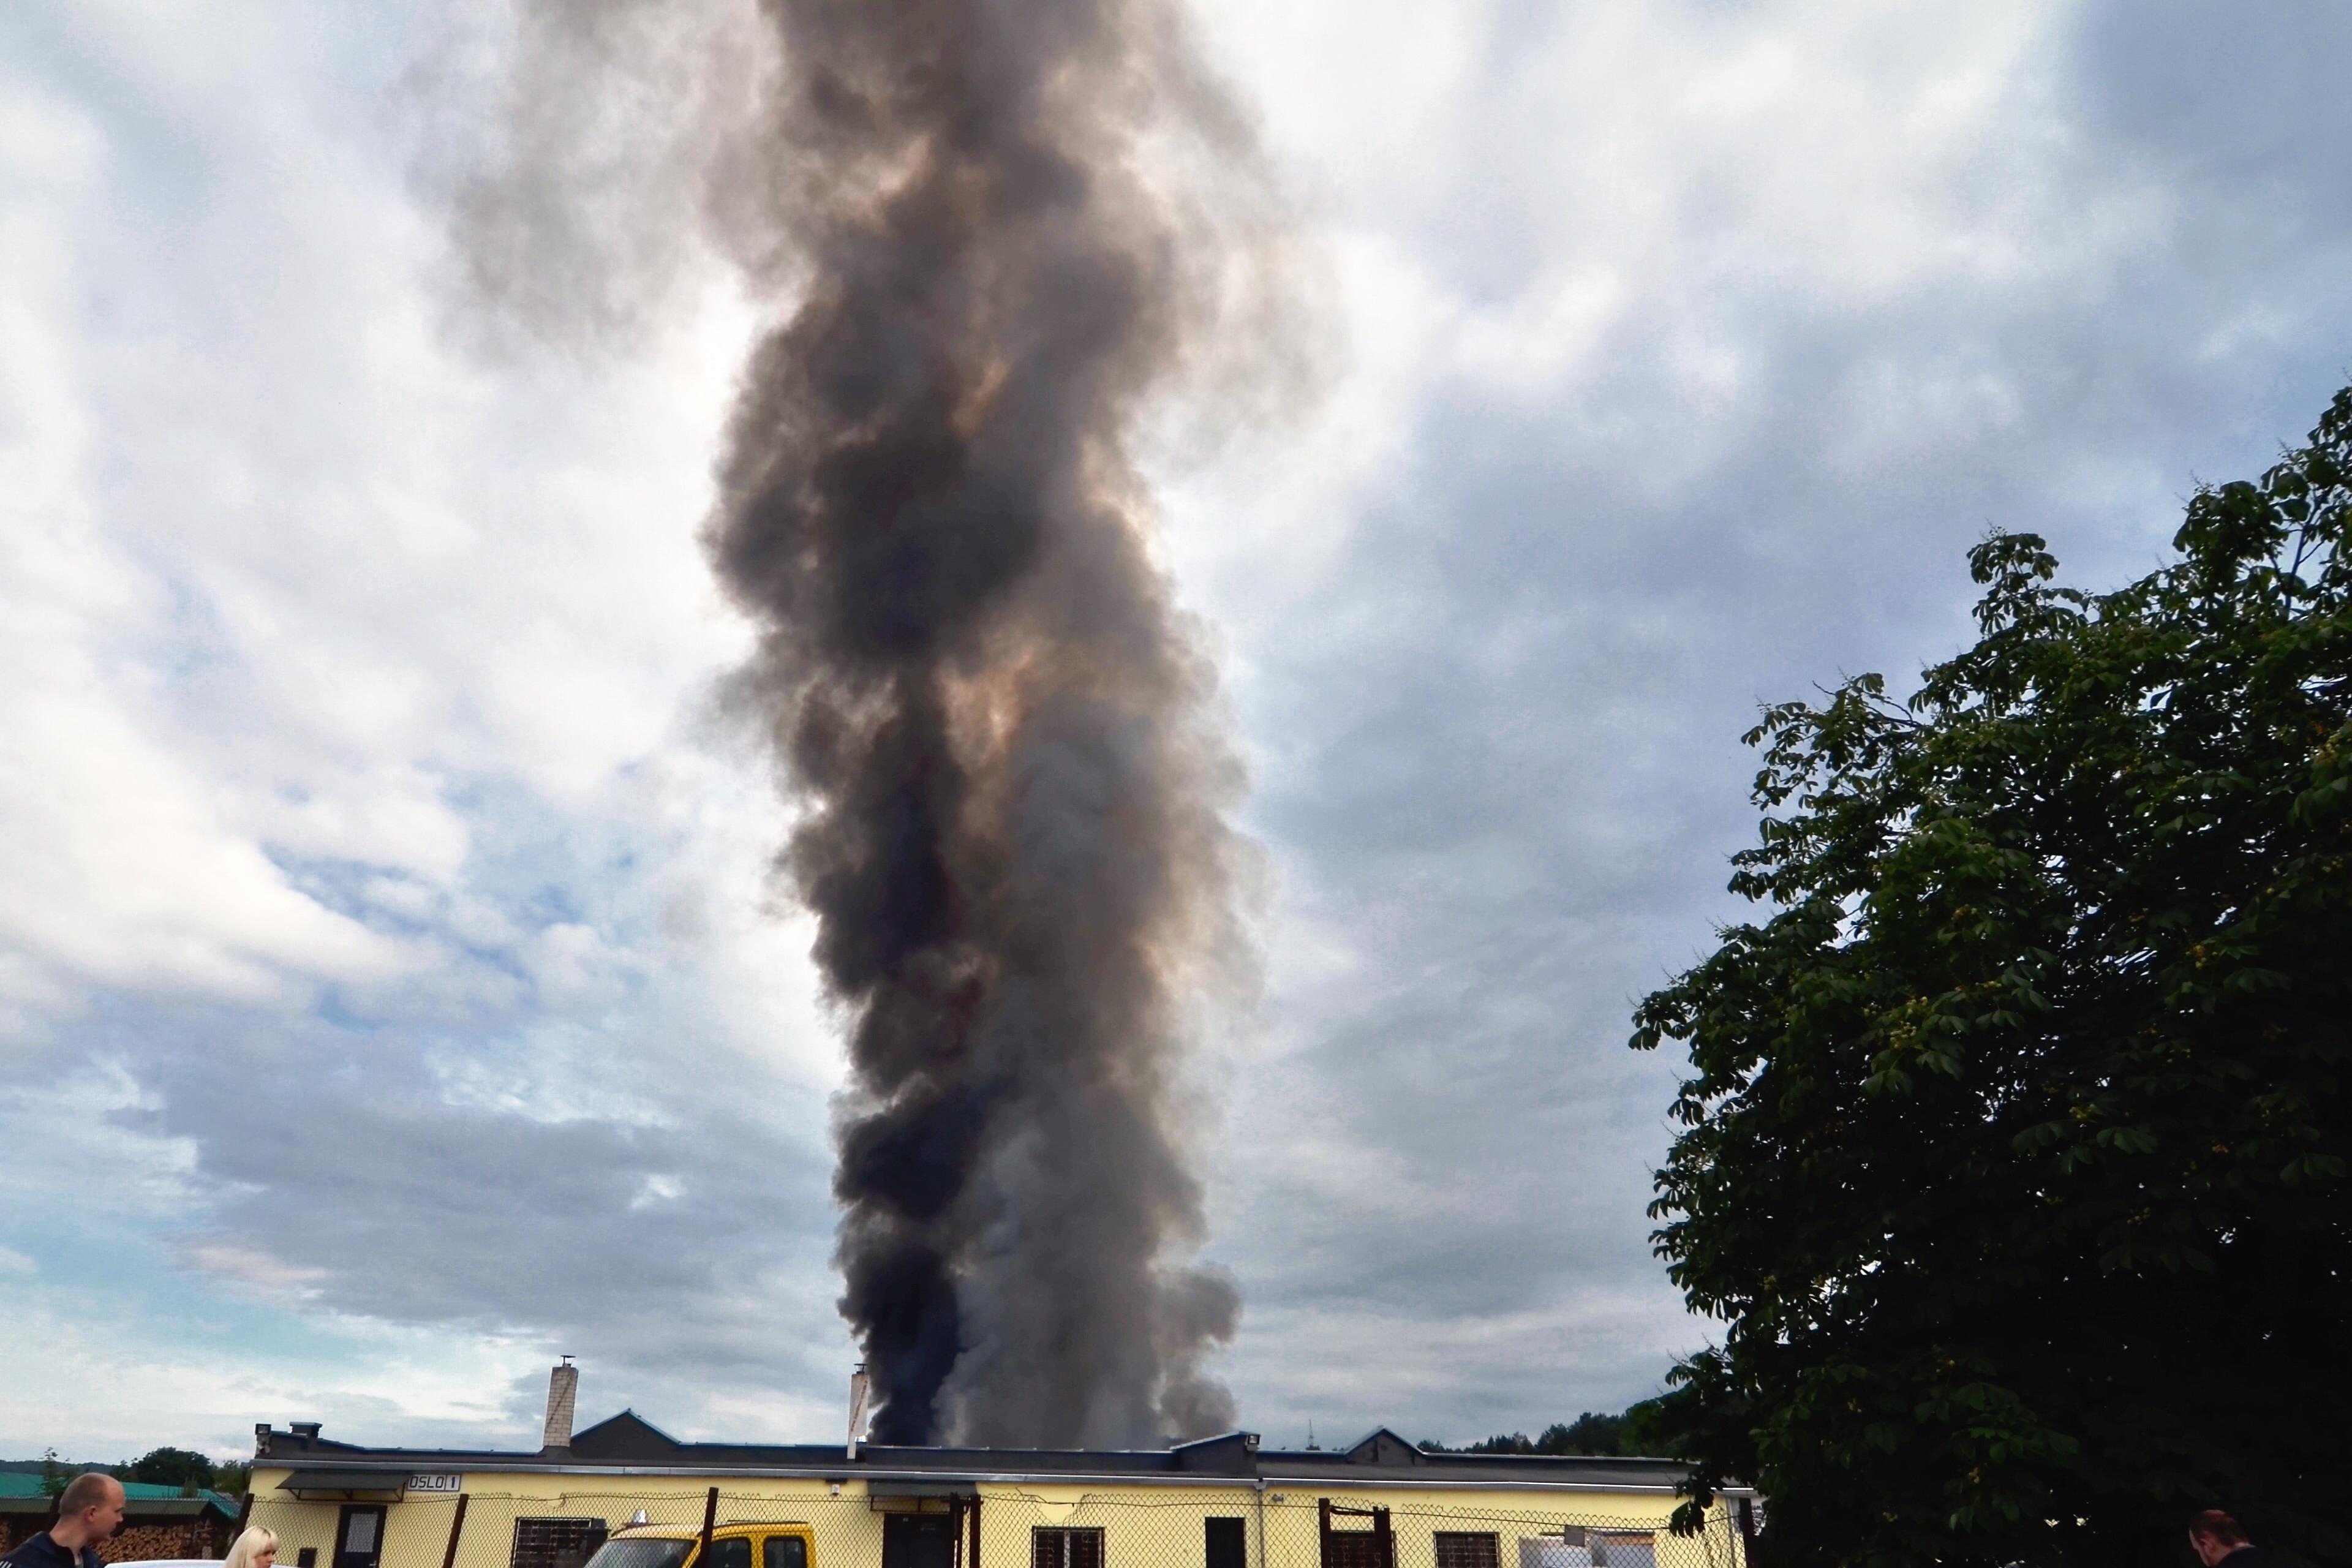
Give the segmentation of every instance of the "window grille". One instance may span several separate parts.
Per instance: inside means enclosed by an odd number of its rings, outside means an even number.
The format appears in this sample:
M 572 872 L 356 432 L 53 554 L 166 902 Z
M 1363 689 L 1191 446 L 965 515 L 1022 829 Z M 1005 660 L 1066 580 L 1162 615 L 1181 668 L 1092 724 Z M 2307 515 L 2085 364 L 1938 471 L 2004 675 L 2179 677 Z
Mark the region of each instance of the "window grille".
M 1440 1531 L 1433 1532 L 1435 1568 L 1500 1568 L 1499 1537 L 1496 1532 Z
M 1104 1568 L 1104 1531 L 1099 1528 L 1058 1528 L 1036 1527 L 1033 1529 L 1032 1568 Z
M 604 1542 L 609 1530 L 605 1520 L 595 1518 L 523 1518 L 515 1520 L 510 1568 L 580 1568 Z

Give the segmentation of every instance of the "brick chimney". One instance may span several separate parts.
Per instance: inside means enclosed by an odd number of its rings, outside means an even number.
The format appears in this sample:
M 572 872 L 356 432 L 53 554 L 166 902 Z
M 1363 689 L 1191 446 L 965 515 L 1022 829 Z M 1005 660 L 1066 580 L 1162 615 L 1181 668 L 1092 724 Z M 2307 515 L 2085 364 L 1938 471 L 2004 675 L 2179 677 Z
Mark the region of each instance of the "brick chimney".
M 571 1355 L 563 1355 L 558 1365 L 551 1369 L 543 1435 L 543 1447 L 547 1449 L 568 1449 L 572 1439 L 579 1373 Z

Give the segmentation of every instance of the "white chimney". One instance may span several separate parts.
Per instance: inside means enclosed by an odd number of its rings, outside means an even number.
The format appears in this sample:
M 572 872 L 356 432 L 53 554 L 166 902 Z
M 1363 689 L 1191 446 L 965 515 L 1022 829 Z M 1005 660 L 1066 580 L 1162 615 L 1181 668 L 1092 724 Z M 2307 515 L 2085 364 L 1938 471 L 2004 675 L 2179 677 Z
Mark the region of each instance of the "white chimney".
M 543 1447 L 548 1448 L 568 1448 L 572 1439 L 579 1372 L 572 1364 L 572 1356 L 562 1355 L 559 1365 L 551 1369 L 543 1435 Z
M 848 1459 L 856 1460 L 870 1389 L 869 1378 L 865 1363 L 860 1363 L 855 1370 L 851 1381 L 850 1408 L 845 1455 Z

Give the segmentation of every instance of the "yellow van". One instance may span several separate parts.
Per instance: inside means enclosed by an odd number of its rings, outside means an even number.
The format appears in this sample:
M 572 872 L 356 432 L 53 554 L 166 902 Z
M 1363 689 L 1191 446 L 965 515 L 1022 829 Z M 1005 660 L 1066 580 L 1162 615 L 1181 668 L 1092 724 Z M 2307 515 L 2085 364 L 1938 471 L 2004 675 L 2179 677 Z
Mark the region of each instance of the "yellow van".
M 614 1531 L 589 1559 L 585 1568 L 816 1568 L 814 1531 L 805 1522 L 734 1522 L 713 1527 L 707 1558 L 698 1552 L 702 1531 L 694 1526 L 649 1524 L 625 1526 Z

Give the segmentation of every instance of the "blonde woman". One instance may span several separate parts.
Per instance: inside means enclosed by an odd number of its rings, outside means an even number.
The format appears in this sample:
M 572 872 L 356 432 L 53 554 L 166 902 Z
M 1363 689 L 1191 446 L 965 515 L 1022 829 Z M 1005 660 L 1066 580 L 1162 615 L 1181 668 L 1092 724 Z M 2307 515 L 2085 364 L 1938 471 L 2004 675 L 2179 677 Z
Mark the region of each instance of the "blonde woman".
M 278 1544 L 278 1536 L 265 1526 L 254 1525 L 245 1530 L 232 1546 L 222 1568 L 273 1568 Z

